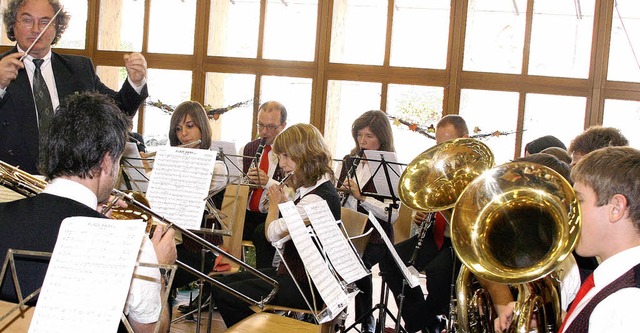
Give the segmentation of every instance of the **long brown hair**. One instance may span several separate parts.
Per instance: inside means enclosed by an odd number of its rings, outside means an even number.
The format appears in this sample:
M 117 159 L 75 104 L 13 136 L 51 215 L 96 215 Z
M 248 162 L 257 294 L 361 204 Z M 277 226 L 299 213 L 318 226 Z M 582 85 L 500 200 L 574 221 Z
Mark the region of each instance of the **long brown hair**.
M 175 108 L 170 121 L 169 136 L 170 146 L 177 146 L 182 144 L 178 138 L 176 132 L 176 128 L 179 123 L 183 121 L 186 115 L 190 115 L 194 123 L 201 131 L 201 142 L 198 148 L 203 149 L 209 149 L 211 145 L 212 132 L 206 112 L 201 104 L 196 101 L 184 101 Z
M 395 151 L 392 129 L 388 118 L 385 112 L 378 110 L 371 110 L 364 113 L 353 122 L 351 132 L 356 146 L 350 153 L 355 156 L 360 149 L 358 138 L 358 131 L 368 127 L 373 134 L 377 137 L 380 143 L 380 151 L 396 152 Z
M 309 124 L 296 124 L 286 129 L 276 136 L 273 146 L 274 153 L 279 154 L 286 154 L 296 163 L 295 178 L 293 186 L 295 188 L 312 186 L 325 175 L 329 176 L 332 183 L 335 179 L 331 164 L 332 160 L 331 155 L 322 135 L 317 128 Z

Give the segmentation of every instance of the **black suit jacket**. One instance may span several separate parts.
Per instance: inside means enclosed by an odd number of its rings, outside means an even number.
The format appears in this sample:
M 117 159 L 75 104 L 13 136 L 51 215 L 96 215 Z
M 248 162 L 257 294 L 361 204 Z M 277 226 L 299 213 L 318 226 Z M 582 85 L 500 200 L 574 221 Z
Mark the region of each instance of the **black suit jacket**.
M 73 216 L 106 217 L 93 209 L 73 200 L 49 194 L 43 193 L 33 197 L 6 203 L 0 203 L 0 259 L 4 260 L 8 249 L 13 249 L 48 252 L 53 252 L 61 223 L 65 218 Z M 16 267 L 23 296 L 26 296 L 42 286 L 48 265 L 48 260 L 37 259 L 20 257 L 16 262 Z M 0 299 L 17 303 L 17 297 L 11 275 L 7 273 L 3 281 L 0 281 Z
M 39 138 L 36 110 L 31 86 L 26 71 L 22 69 L 15 80 L 7 86 L 5 95 L 0 100 L 0 160 L 19 167 L 23 170 L 30 173 L 37 173 Z M 131 116 L 135 114 L 140 105 L 148 95 L 146 85 L 139 95 L 126 80 L 118 93 L 104 85 L 96 74 L 92 61 L 87 57 L 71 55 L 63 55 L 53 52 L 51 62 L 59 100 L 63 101 L 65 97 L 77 92 L 88 91 L 95 91 L 113 97 L 122 111 Z M 1 58 L 18 50 L 14 47 L 13 49 L 0 55 Z

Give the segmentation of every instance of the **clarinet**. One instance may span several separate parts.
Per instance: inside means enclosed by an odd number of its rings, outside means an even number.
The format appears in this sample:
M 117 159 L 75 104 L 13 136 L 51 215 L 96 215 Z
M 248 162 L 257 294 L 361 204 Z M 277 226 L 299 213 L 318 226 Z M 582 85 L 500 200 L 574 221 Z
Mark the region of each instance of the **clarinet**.
M 266 137 L 262 137 L 260 142 L 255 155 L 254 159 L 251 164 L 249 168 L 249 169 L 254 168 L 259 168 L 259 165 L 262 153 L 263 153 L 264 147 L 266 143 Z M 250 183 L 249 179 L 246 179 L 246 183 Z M 247 172 L 248 174 L 248 169 Z
M 353 159 L 353 161 L 351 166 L 347 173 L 346 177 L 343 181 L 343 182 L 353 177 L 356 171 L 357 167 L 360 162 L 360 158 L 362 157 L 364 153 L 364 149 L 360 149 L 357 154 Z M 350 193 L 346 193 L 343 198 L 342 201 L 341 206 L 344 206 L 348 198 L 349 194 Z
M 420 227 L 421 228 L 418 235 L 418 240 L 409 262 L 410 266 L 414 264 L 418 253 L 423 244 L 424 238 L 429 228 L 433 223 L 434 212 L 429 212 L 423 221 Z

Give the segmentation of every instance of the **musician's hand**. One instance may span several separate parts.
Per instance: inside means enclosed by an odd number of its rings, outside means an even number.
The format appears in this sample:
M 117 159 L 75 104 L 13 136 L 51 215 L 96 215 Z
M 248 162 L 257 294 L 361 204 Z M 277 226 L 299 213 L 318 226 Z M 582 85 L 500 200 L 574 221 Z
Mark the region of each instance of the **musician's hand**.
M 124 201 L 117 197 L 113 195 L 110 195 L 107 201 L 99 203 L 98 204 L 95 210 L 101 213 L 102 213 L 106 206 L 111 205 L 111 207 L 107 212 L 103 214 L 109 218 L 113 217 L 112 216 L 112 211 L 114 207 L 119 208 L 127 208 L 128 204 Z M 114 202 L 115 199 L 115 204 Z
M 20 52 L 16 52 L 8 55 L 0 59 L 0 89 L 6 88 L 11 82 L 17 78 L 18 72 L 20 69 L 24 68 L 24 63 L 18 59 L 24 54 Z
M 494 328 L 496 332 L 506 332 L 510 326 L 513 315 L 514 310 L 515 302 L 510 302 L 506 305 L 502 305 L 496 304 L 495 305 L 497 312 L 497 317 L 494 321 Z
M 135 52 L 133 53 L 124 55 L 125 65 L 128 75 L 131 80 L 136 86 L 140 86 L 143 82 L 146 77 L 147 67 L 147 63 L 145 57 L 140 53 Z
M 286 202 L 287 200 L 286 194 L 284 190 L 278 186 L 270 186 L 268 190 L 267 195 L 269 199 L 269 209 L 276 206 L 280 203 Z
M 340 189 L 350 194 L 355 198 L 360 201 L 364 201 L 366 198 L 366 196 L 362 195 L 357 183 L 354 179 L 346 179 L 341 186 Z
M 176 262 L 177 256 L 176 244 L 174 238 L 176 232 L 172 229 L 167 230 L 163 236 L 163 228 L 157 225 L 156 227 L 151 240 L 158 259 L 158 264 L 172 264 Z
M 425 221 L 429 213 L 428 212 L 416 211 L 415 210 L 415 214 L 413 216 L 413 222 L 419 226 Z
M 249 179 L 253 184 L 257 184 L 261 186 L 265 186 L 269 180 L 269 176 L 262 170 L 258 168 L 250 168 L 247 173 L 247 175 Z

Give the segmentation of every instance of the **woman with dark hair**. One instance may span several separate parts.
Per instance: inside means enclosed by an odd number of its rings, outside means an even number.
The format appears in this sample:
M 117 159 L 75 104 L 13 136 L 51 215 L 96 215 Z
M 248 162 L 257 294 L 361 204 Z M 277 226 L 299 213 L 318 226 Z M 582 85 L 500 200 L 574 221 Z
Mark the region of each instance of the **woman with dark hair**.
M 566 150 L 566 146 L 557 138 L 551 135 L 547 135 L 536 139 L 530 142 L 525 145 L 525 156 L 538 153 L 547 148 L 552 147 L 558 147 Z
M 185 101 L 178 105 L 175 109 L 171 117 L 170 122 L 169 141 L 171 146 L 177 146 L 186 144 L 201 140 L 199 144 L 193 144 L 190 148 L 209 149 L 211 145 L 212 132 L 206 112 L 201 104 L 195 101 Z
M 352 155 L 361 155 L 366 158 L 362 152 L 364 150 L 395 151 L 391 126 L 387 116 L 382 110 L 372 110 L 364 113 L 353 122 L 352 129 L 352 135 L 355 145 L 350 155 L 345 156 L 338 183 L 342 185 L 338 188 L 345 193 L 346 197 L 343 201 L 343 206 L 368 215 L 370 211 L 374 214 L 392 242 L 394 237 L 392 223 L 398 218 L 398 209 L 393 207 L 391 217 L 385 209 L 390 208 L 389 203 L 384 199 L 371 194 L 377 192 L 372 177 L 374 170 L 370 170 L 369 165 L 366 160 L 359 160 Z M 361 324 L 361 332 L 372 332 L 376 329 L 373 314 L 369 312 L 372 308 L 373 287 L 371 275 L 368 275 L 355 283 L 361 292 L 357 294 L 355 301 L 355 316 Z M 363 254 L 362 260 L 368 270 L 385 257 L 386 249 L 381 235 L 374 229 Z M 367 230 L 373 227 L 369 221 L 366 226 Z M 361 190 L 358 185 L 362 186 Z
M 333 183 L 334 177 L 331 165 L 331 155 L 320 132 L 311 124 L 296 124 L 286 129 L 277 136 L 273 145 L 273 150 L 279 158 L 279 165 L 287 174 L 292 173 L 288 181 L 295 193 L 293 201 L 304 219 L 306 216 L 303 206 L 325 199 L 335 219 L 340 220 L 340 200 Z M 283 259 L 278 268 L 267 268 L 260 270 L 267 275 L 273 277 L 279 282 L 279 289 L 270 304 L 296 308 L 306 308 L 307 304 L 296 286 L 297 282 L 307 299 L 311 300 L 311 293 L 315 291 L 315 287 L 309 284 L 309 280 L 306 275 L 304 266 L 292 241 L 290 240 L 284 244 Z M 269 205 L 265 231 L 267 239 L 272 242 L 280 240 L 290 234 L 283 219 L 279 217 L 279 204 L 290 200 L 281 186 L 271 186 L 268 191 Z M 226 326 L 230 327 L 253 313 L 248 304 L 234 296 L 214 287 L 214 298 Z M 224 284 L 254 299 L 259 299 L 265 296 L 271 291 L 272 287 L 262 280 L 247 272 L 243 272 L 220 278 Z M 321 307 L 322 300 L 316 297 L 316 306 Z M 291 271 L 291 275 L 287 271 L 284 261 Z

